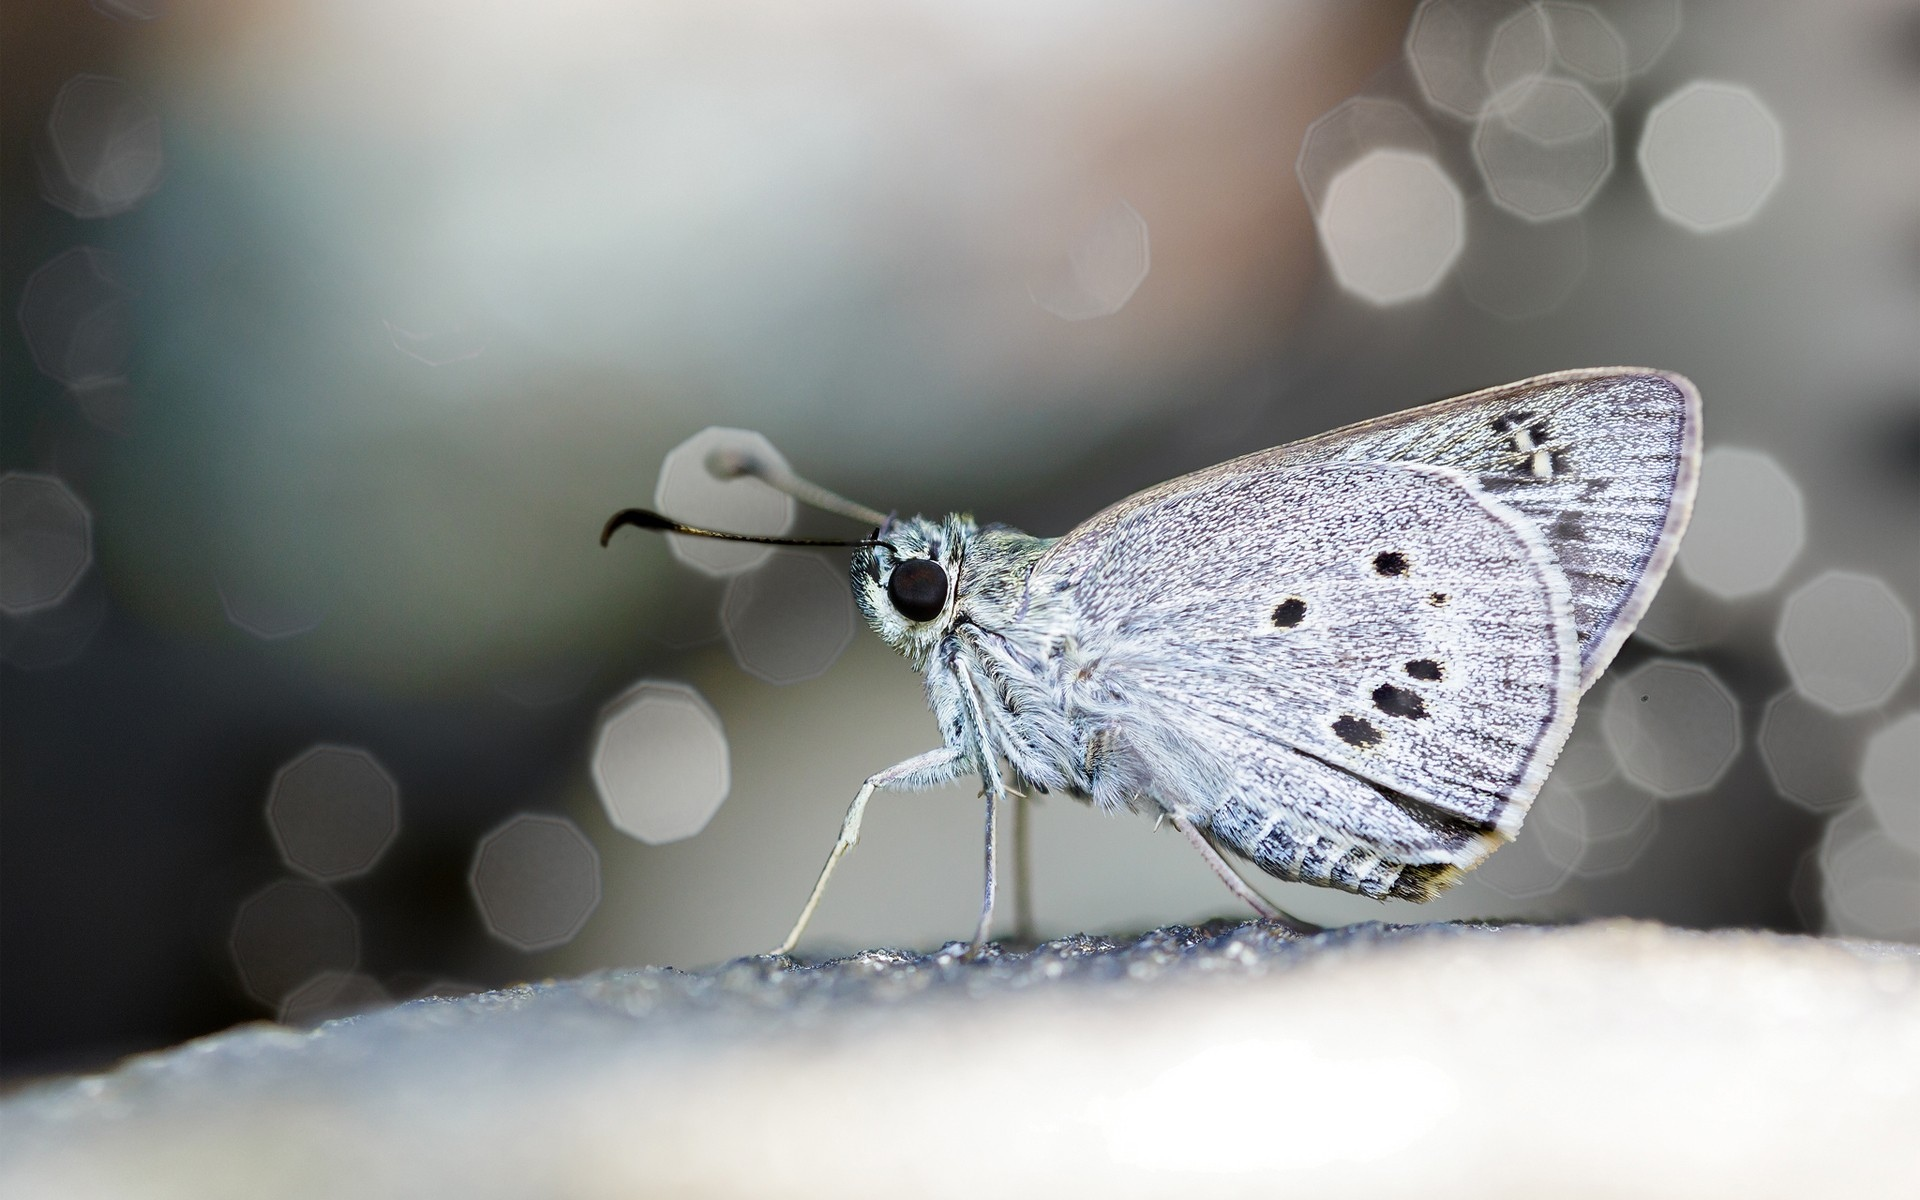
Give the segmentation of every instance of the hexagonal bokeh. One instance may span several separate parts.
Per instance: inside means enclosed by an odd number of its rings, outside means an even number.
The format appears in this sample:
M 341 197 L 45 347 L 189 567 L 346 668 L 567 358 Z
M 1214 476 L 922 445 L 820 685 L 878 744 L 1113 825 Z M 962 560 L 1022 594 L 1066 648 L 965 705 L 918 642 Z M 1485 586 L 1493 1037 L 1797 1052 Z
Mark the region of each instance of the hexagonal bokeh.
M 600 859 L 590 840 L 570 821 L 560 817 L 520 813 L 481 839 L 469 876 L 469 884 L 489 934 L 526 952 L 561 946 L 574 938 L 601 901 Z
M 1912 667 L 1915 653 L 1913 619 L 1900 597 L 1878 577 L 1830 569 L 1791 592 L 1783 606 L 1775 642 L 1796 686 L 1812 700 L 1838 713 L 1857 712 L 1885 702 Z
M 124 376 L 133 345 L 133 322 L 129 300 L 132 293 L 118 280 L 115 258 L 104 250 L 83 246 L 66 249 L 35 270 L 23 288 L 17 315 L 32 358 L 42 373 L 72 388 L 84 388 Z
M 1586 828 L 1586 846 L 1575 866 L 1575 873 L 1584 878 L 1598 878 L 1617 874 L 1631 868 L 1653 841 L 1659 829 L 1659 801 L 1623 780 L 1611 780 L 1593 786 L 1576 789 Z
M 257 1000 L 275 1010 L 292 991 L 323 971 L 351 972 L 358 964 L 360 949 L 358 922 L 349 907 L 331 890 L 313 882 L 282 880 L 255 892 L 240 905 L 229 940 L 229 950 L 245 991 Z
M 399 793 L 394 781 L 367 750 L 323 743 L 307 750 L 276 771 L 266 804 L 266 817 L 282 857 L 290 866 L 316 878 L 331 881 L 361 875 L 370 870 L 395 839 L 399 826 Z
M 1528 220 L 1543 221 L 1573 215 L 1585 207 L 1609 175 L 1613 164 L 1611 123 L 1604 107 L 1580 84 L 1553 76 L 1524 79 L 1496 94 L 1477 123 L 1473 139 L 1473 156 L 1495 204 Z
M 794 521 L 796 501 L 754 477 L 715 471 L 730 455 L 756 460 L 787 470 L 786 460 L 765 436 L 752 431 L 715 426 L 702 430 L 665 455 L 654 497 L 655 506 L 667 516 L 688 525 L 724 532 L 774 536 L 785 534 Z M 667 534 L 667 541 L 674 555 L 689 566 L 713 576 L 733 575 L 764 563 L 773 551 L 771 547 Z
M 1314 217 L 1320 216 L 1329 185 L 1336 175 L 1374 149 L 1396 149 L 1432 157 L 1439 151 L 1433 133 L 1411 109 L 1397 101 L 1378 97 L 1356 96 L 1343 101 L 1314 121 L 1306 130 L 1296 160 L 1296 174 Z
M 1771 699 L 1764 713 L 1758 735 L 1758 748 L 1769 777 L 1781 795 L 1801 807 L 1817 812 L 1832 812 L 1859 797 L 1857 740 L 1830 710 L 1814 704 L 1798 691 L 1789 690 Z
M 88 422 L 106 432 L 123 437 L 132 433 L 140 406 L 140 398 L 126 378 L 114 377 L 95 381 L 69 388 L 69 397 Z
M 727 644 L 740 668 L 769 683 L 786 684 L 814 678 L 825 672 L 846 649 L 856 629 L 856 614 L 845 572 L 815 554 L 781 549 L 756 571 L 735 576 L 729 583 L 721 610 Z
M 1123 308 L 1147 277 L 1150 267 L 1150 243 L 1148 225 L 1140 213 L 1124 200 L 1117 200 L 1099 213 L 1077 234 L 1068 250 L 1063 270 L 1029 289 L 1036 304 L 1056 316 L 1075 322 L 1113 315 Z
M 1539 5 L 1539 11 L 1548 28 L 1554 64 L 1557 69 L 1584 85 L 1602 104 L 1610 108 L 1623 95 L 1631 71 L 1629 50 L 1625 39 L 1604 13 L 1588 5 L 1549 0 Z
M 717 715 L 696 690 L 680 683 L 646 679 L 607 707 L 592 752 L 591 773 L 605 810 L 616 828 L 648 844 L 662 844 L 694 836 L 705 827 L 730 790 L 730 758 L 726 735 Z
M 1578 797 L 1568 788 L 1550 779 L 1538 795 L 1515 841 L 1501 848 L 1474 871 L 1474 878 L 1510 899 L 1526 899 L 1544 895 L 1559 888 L 1571 877 L 1584 852 L 1586 842 L 1585 817 Z
M 61 604 L 19 616 L 0 611 L 0 660 L 20 670 L 44 670 L 66 665 L 83 654 L 104 622 L 109 606 L 105 589 L 95 578 L 84 578 Z
M 1920 710 L 1903 715 L 1881 727 L 1868 740 L 1860 764 L 1858 776 L 1860 790 L 1886 834 L 1913 851 L 1920 851 Z
M 1339 284 L 1372 303 L 1388 306 L 1430 294 L 1459 257 L 1465 238 L 1465 206 L 1458 188 L 1431 156 L 1399 150 L 1376 148 L 1331 179 L 1318 223 L 1320 238 Z
M 1725 446 L 1709 449 L 1703 457 L 1698 494 L 1691 521 L 1678 550 L 1676 565 L 1692 584 L 1724 599 L 1758 594 L 1775 587 L 1803 547 L 1805 539 L 1805 504 L 1798 484 L 1772 456 L 1761 451 Z
M 155 19 L 161 15 L 166 6 L 167 0 L 91 0 L 90 7 L 103 15 L 121 20 L 142 22 Z
M 230 575 L 216 578 L 214 584 L 224 615 L 232 625 L 262 640 L 272 641 L 295 637 L 319 628 L 335 600 L 331 594 L 290 592 L 255 580 L 244 581 Z
M 1756 215 L 1783 175 L 1783 136 L 1778 120 L 1751 89 L 1737 84 L 1699 81 L 1686 85 L 1655 106 L 1646 119 L 1637 158 L 1656 208 L 1667 219 L 1698 232 L 1714 232 L 1738 226 Z
M 1489 37 L 1483 60 L 1483 75 L 1487 91 L 1481 106 L 1481 113 L 1502 90 L 1524 81 L 1542 78 L 1555 68 L 1555 49 L 1552 29 L 1544 4 L 1529 4 L 1520 7 L 1496 26 Z
M 1899 843 L 1878 827 L 1871 812 L 1857 805 L 1831 820 L 1817 853 L 1822 876 L 1822 892 L 1831 931 L 1848 935 L 1912 940 L 1920 937 L 1920 853 Z
M 1403 50 L 1423 97 L 1434 107 L 1465 120 L 1475 120 L 1493 92 L 1489 79 L 1489 56 L 1495 36 L 1515 15 L 1533 7 L 1524 0 L 1422 0 L 1410 22 Z M 1509 75 L 1515 70 L 1516 46 L 1512 39 L 1494 69 Z M 1541 69 L 1545 66 L 1545 47 L 1535 50 Z
M 165 161 L 159 117 L 152 106 L 119 79 L 83 73 L 68 80 L 56 95 L 47 120 L 47 152 L 40 161 L 41 194 L 57 207 L 81 218 L 107 217 L 131 210 L 159 187 Z
M 423 364 L 436 367 L 479 357 L 486 349 L 485 339 L 475 325 L 441 313 L 422 312 L 400 317 L 383 318 L 383 324 L 395 349 Z
M 358 972 L 326 970 L 320 972 L 288 993 L 280 1004 L 277 1019 L 282 1024 L 305 1027 L 386 1005 L 391 999 L 384 987 L 370 976 Z
M 1617 765 L 1597 719 L 1586 719 L 1578 722 L 1552 767 L 1552 777 L 1568 787 L 1580 789 L 1606 782 L 1617 774 Z
M 1469 202 L 1467 250 L 1458 268 L 1460 284 L 1471 304 L 1510 322 L 1531 319 L 1554 311 L 1571 295 L 1586 272 L 1588 261 L 1585 220 L 1577 217 L 1549 222 L 1535 222 L 1514 216 L 1481 196 Z
M 1724 603 L 1692 586 L 1684 575 L 1676 573 L 1667 577 L 1634 631 L 1633 637 L 1667 652 L 1689 651 L 1721 640 L 1730 630 Z
M 1741 745 L 1738 703 L 1716 675 L 1698 664 L 1669 659 L 1655 659 L 1616 680 L 1607 693 L 1602 714 L 1604 732 L 1624 773 L 1637 784 L 1659 797 L 1670 798 L 1702 792 L 1713 786 L 1730 766 Z
M 52 476 L 10 471 L 0 478 L 0 611 L 12 616 L 23 616 L 56 606 L 68 597 L 92 561 L 91 520 L 87 509 L 62 481 Z
M 1609 0 L 1605 7 L 1606 18 L 1625 44 L 1630 73 L 1637 75 L 1645 72 L 1666 53 L 1679 33 L 1683 22 L 1681 0 Z

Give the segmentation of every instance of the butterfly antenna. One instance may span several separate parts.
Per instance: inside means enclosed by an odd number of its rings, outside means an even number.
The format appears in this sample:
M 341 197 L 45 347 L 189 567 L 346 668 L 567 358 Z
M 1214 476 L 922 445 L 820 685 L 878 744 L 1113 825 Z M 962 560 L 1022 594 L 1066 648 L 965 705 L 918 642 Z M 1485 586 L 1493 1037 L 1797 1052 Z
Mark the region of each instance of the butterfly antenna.
M 667 533 L 770 545 L 817 547 L 857 547 L 883 545 L 891 548 L 891 544 L 876 538 L 850 539 L 809 539 L 740 534 L 706 529 L 681 523 L 649 509 L 629 508 L 615 513 L 604 525 L 599 542 L 604 548 L 618 529 L 627 526 Z
M 807 505 L 877 527 L 887 523 L 888 515 L 845 498 L 797 475 L 783 464 L 770 462 L 747 451 L 736 448 L 718 448 L 707 457 L 706 466 L 711 473 L 720 478 L 751 476 Z

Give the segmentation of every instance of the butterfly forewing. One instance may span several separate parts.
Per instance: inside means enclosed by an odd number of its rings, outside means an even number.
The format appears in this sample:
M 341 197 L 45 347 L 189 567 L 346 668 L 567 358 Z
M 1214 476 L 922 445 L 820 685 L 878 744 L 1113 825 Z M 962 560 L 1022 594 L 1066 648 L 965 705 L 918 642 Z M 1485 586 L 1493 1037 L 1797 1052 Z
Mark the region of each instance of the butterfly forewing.
M 1322 836 L 1395 862 L 1452 862 L 1484 855 L 1481 834 L 1510 838 L 1564 738 L 1577 699 L 1578 659 L 1566 589 L 1541 536 L 1458 472 L 1412 465 L 1327 463 L 1216 473 L 1063 538 L 1036 570 L 1035 588 L 1068 580 L 1081 662 L 1090 663 L 1081 707 L 1138 713 L 1134 723 L 1119 717 L 1118 742 L 1140 746 L 1157 800 L 1183 811 L 1273 814 L 1275 824 L 1255 832 L 1303 846 Z M 1219 795 L 1200 794 L 1214 779 L 1204 770 L 1182 779 L 1181 763 L 1211 755 L 1231 779 Z M 1180 746 L 1159 744 L 1169 729 Z
M 1136 503 L 1190 489 L 1203 480 L 1285 465 L 1315 462 L 1423 462 L 1473 474 L 1487 492 L 1523 515 L 1541 532 L 1568 582 L 1581 654 L 1581 687 L 1590 686 L 1631 633 L 1666 573 L 1691 510 L 1698 470 L 1700 418 L 1698 393 L 1686 379 L 1668 373 L 1632 368 L 1603 368 L 1546 375 L 1393 414 L 1228 462 L 1141 493 L 1095 517 L 1088 527 L 1113 518 Z

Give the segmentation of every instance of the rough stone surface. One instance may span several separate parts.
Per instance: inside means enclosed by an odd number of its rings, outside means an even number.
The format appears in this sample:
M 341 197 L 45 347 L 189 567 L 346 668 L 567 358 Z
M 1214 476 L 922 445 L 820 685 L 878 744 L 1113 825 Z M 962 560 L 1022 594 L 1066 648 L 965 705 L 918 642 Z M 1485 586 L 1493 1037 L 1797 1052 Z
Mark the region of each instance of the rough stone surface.
M 128 1061 L 105 1075 L 38 1083 L 0 1103 L 0 1193 L 10 1197 L 489 1197 L 1077 1195 L 1770 1196 L 1904 1193 L 1920 1167 L 1920 951 L 1914 947 L 1610 922 L 1570 927 L 1360 926 L 1298 941 L 1259 923 L 1166 929 L 1126 941 L 1084 936 L 969 961 L 953 946 L 931 955 L 880 950 L 816 965 L 757 957 L 696 974 L 655 967 L 531 985 L 453 1000 L 422 1000 L 301 1031 L 257 1024 Z

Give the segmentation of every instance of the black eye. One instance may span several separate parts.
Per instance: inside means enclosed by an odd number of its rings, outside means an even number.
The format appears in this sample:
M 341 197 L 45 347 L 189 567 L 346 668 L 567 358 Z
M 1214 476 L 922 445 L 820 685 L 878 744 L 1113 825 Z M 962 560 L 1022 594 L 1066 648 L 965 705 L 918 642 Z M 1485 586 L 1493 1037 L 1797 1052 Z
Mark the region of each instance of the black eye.
M 887 590 L 890 601 L 901 615 L 912 621 L 927 621 L 937 617 L 944 608 L 947 590 L 947 572 L 938 564 L 928 559 L 906 559 L 896 566 L 887 580 Z

